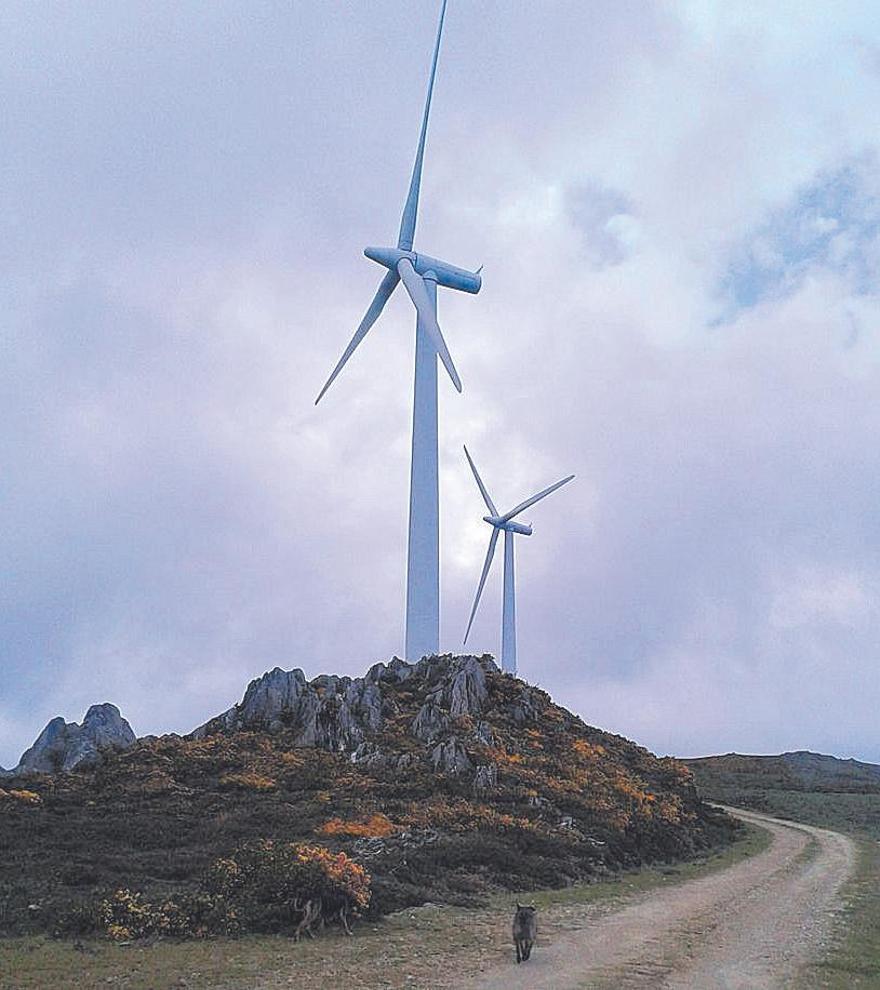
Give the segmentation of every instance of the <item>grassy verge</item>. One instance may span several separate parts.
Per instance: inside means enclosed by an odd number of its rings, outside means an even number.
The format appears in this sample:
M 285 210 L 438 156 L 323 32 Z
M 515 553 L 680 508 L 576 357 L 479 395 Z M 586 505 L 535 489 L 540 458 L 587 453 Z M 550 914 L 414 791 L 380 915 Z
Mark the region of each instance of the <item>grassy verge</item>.
M 359 924 L 352 939 L 333 931 L 316 940 L 298 943 L 276 936 L 193 942 L 160 942 L 150 946 L 91 942 L 80 945 L 43 938 L 23 938 L 0 941 L 0 990 L 93 990 L 97 986 L 133 990 L 241 990 L 295 987 L 299 990 L 325 990 L 329 987 L 344 987 L 348 990 L 394 990 L 398 988 L 443 990 L 461 986 L 465 974 L 476 974 L 511 957 L 509 925 L 516 894 L 495 895 L 486 908 L 468 909 L 431 905 L 399 912 L 376 923 Z M 670 867 L 648 868 L 594 884 L 523 894 L 521 898 L 540 907 L 542 941 L 552 942 L 555 934 L 581 926 L 599 911 L 613 910 L 622 901 L 665 885 L 681 883 L 730 866 L 767 848 L 771 838 L 766 830 L 748 827 L 734 844 L 704 859 Z
M 822 987 L 831 990 L 850 990 L 854 988 L 880 988 L 880 844 L 872 839 L 858 839 L 858 856 L 855 873 L 843 890 L 843 907 L 836 920 L 832 942 L 824 958 L 807 973 L 803 984 L 804 990 L 817 990 Z

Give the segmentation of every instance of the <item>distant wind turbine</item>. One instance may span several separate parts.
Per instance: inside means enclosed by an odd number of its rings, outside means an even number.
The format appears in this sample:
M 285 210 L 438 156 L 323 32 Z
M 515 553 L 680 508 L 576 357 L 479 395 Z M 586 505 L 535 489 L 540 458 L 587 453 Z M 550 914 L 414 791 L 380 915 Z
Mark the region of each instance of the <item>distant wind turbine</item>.
M 499 513 L 486 488 L 466 447 L 464 451 L 483 499 L 491 514 L 482 518 L 493 527 L 486 556 L 464 639 L 466 644 L 492 562 L 499 533 L 504 532 L 504 556 L 501 666 L 503 671 L 516 675 L 517 665 L 514 557 L 514 535 L 531 536 L 533 531 L 531 525 L 526 526 L 513 521 L 514 517 L 572 480 L 576 476 L 570 475 L 527 499 L 505 514 Z
M 401 280 L 417 312 L 410 500 L 408 545 L 405 655 L 412 660 L 439 652 L 439 527 L 437 354 L 459 393 L 463 387 L 438 324 L 436 299 L 437 285 L 476 294 L 481 288 L 481 275 L 413 251 L 425 142 L 446 6 L 443 0 L 434 50 L 418 146 L 396 247 L 366 247 L 365 256 L 388 269 L 363 319 L 315 402 L 318 403 L 377 319 L 395 288 Z

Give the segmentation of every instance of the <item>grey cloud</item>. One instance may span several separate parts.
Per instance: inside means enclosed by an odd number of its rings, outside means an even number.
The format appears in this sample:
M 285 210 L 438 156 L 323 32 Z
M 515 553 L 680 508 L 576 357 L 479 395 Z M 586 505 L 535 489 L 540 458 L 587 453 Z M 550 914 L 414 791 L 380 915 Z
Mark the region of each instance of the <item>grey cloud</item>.
M 186 730 L 235 701 L 246 682 L 268 666 L 358 672 L 401 648 L 412 339 L 411 312 L 399 299 L 390 308 L 317 411 L 311 403 L 375 290 L 378 270 L 359 255 L 395 232 L 410 166 L 436 12 L 430 4 L 6 5 L 0 71 L 10 111 L 0 125 L 4 149 L 0 495 L 0 763 L 10 766 L 51 715 L 79 719 L 91 702 L 112 700 L 140 732 Z M 823 248 L 790 288 L 711 327 L 719 288 L 736 246 L 772 229 L 788 244 L 788 224 L 773 224 L 803 190 L 876 145 L 875 125 L 855 75 L 852 91 L 809 21 L 787 55 L 759 45 L 748 58 L 721 28 L 706 42 L 680 7 L 451 3 L 425 174 L 419 241 L 430 251 L 487 270 L 476 299 L 444 295 L 439 304 L 445 332 L 466 386 L 462 398 L 442 389 L 443 647 L 459 645 L 487 539 L 460 443 L 472 444 L 500 499 L 520 496 L 570 470 L 579 480 L 534 512 L 535 535 L 519 551 L 519 618 L 523 672 L 590 719 L 662 750 L 771 749 L 797 745 L 876 759 L 876 293 L 850 276 L 879 255 L 876 233 L 856 238 L 846 267 Z M 499 573 L 487 589 L 474 648 L 497 649 Z M 827 83 L 814 109 L 796 87 L 806 52 L 819 61 L 805 88 Z M 827 106 L 840 110 L 838 143 L 822 137 Z M 779 99 L 759 106 L 741 95 L 773 90 Z M 638 227 L 608 232 L 608 220 L 624 214 Z M 856 7 L 840 12 L 840 32 L 853 32 Z

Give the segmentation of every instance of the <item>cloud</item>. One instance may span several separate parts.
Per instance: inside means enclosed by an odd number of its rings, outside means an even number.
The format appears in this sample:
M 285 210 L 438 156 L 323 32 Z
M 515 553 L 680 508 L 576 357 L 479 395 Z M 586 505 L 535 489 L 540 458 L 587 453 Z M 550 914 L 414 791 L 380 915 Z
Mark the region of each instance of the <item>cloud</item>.
M 497 502 L 508 504 L 572 471 L 578 480 L 533 510 L 534 536 L 517 544 L 521 672 L 593 721 L 666 752 L 814 747 L 876 759 L 877 536 L 878 236 L 875 19 L 866 4 L 780 8 L 773 18 L 714 3 L 618 4 L 599 13 L 565 1 L 523 9 L 463 2 L 451 5 L 428 148 L 417 244 L 466 268 L 486 264 L 480 296 L 441 294 L 440 319 L 466 388 L 461 398 L 441 381 L 443 648 L 458 649 L 489 533 L 460 446 L 467 441 Z M 0 763 L 10 765 L 52 715 L 79 719 L 90 703 L 113 700 L 141 732 L 186 730 L 237 700 L 248 680 L 274 664 L 354 674 L 401 649 L 413 335 L 411 307 L 397 296 L 317 410 L 312 402 L 369 302 L 381 273 L 359 252 L 395 234 L 418 124 L 435 14 L 418 4 L 283 8 L 227 2 L 205 9 L 189 4 L 4 10 L 0 71 L 9 106 L 0 138 L 12 152 L 4 179 L 14 209 L 4 219 L 0 355 L 1 667 Z M 499 648 L 500 568 L 491 577 L 472 635 L 475 649 Z

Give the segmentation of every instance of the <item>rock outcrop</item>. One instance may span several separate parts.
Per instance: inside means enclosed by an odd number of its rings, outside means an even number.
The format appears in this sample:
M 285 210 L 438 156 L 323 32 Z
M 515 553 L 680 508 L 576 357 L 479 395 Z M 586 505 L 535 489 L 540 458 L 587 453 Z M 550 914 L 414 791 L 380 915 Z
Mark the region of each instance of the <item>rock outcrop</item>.
M 62 772 L 100 761 L 102 752 L 129 748 L 135 743 L 136 737 L 129 724 L 122 716 L 115 705 L 106 703 L 90 707 L 82 723 L 67 723 L 62 717 L 56 717 L 48 723 L 32 746 L 23 754 L 17 767 L 9 774 Z
M 389 664 L 377 663 L 361 678 L 325 674 L 308 681 L 301 669 L 285 671 L 277 667 L 251 682 L 240 703 L 196 729 L 190 736 L 197 739 L 216 734 L 245 730 L 274 732 L 293 731 L 295 746 L 349 753 L 353 762 L 376 766 L 388 760 L 369 740 L 397 713 L 392 689 L 404 684 L 425 699 L 413 720 L 408 725 L 410 736 L 424 744 L 434 769 L 455 774 L 474 769 L 463 741 L 454 732 L 454 720 L 467 716 L 477 721 L 488 696 L 487 672 L 499 672 L 491 656 L 445 656 L 427 657 L 412 665 L 395 657 Z M 491 730 L 479 720 L 471 734 L 475 742 L 491 743 Z M 411 760 L 406 753 L 400 759 Z

